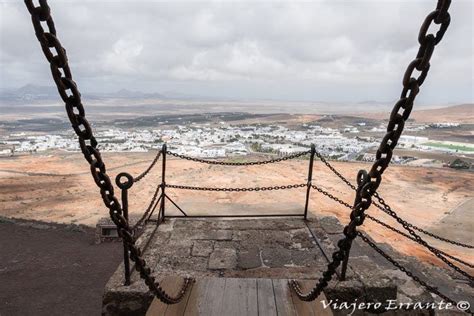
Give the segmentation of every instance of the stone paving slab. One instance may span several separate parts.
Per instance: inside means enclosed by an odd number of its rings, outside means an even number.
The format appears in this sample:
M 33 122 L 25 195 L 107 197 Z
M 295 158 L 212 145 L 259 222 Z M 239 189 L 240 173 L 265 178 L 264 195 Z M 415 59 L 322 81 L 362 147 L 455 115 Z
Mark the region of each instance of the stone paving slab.
M 168 219 L 155 230 L 154 224 L 149 224 L 138 242 L 143 246 L 148 245 L 144 251 L 144 258 L 153 271 L 154 276 L 158 279 L 170 276 L 191 276 L 197 279 L 209 277 L 273 279 L 318 279 L 325 270 L 328 262 L 321 248 L 330 255 L 334 249 L 333 239 L 342 231 L 341 226 L 331 218 L 324 220 L 313 218 L 307 221 L 301 219 L 279 218 L 223 220 L 219 219 L 196 219 Z M 327 289 L 327 297 L 345 297 L 348 301 L 363 297 L 373 299 L 389 297 L 396 298 L 396 289 L 387 278 L 381 278 L 376 263 L 373 264 L 366 258 L 358 258 L 358 265 L 366 265 L 365 273 L 355 273 L 351 265 L 346 282 L 338 281 L 337 276 Z M 127 310 L 128 315 L 139 306 L 149 304 L 151 297 L 145 285 L 136 272 L 132 274 L 132 285 L 123 287 L 123 265 L 121 265 L 107 284 L 104 299 L 104 310 Z M 327 225 L 329 233 L 322 228 Z M 375 276 L 377 280 L 372 279 L 371 275 Z

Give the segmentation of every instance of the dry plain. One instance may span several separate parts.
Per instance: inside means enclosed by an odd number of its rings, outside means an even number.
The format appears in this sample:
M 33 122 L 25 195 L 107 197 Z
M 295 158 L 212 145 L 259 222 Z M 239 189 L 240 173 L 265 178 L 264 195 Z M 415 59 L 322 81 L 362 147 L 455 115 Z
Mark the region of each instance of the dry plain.
M 82 155 L 74 153 L 52 152 L 45 155 L 27 155 L 0 159 L 0 216 L 53 222 L 83 224 L 94 227 L 98 219 L 108 215 Z M 448 238 L 472 244 L 474 223 L 472 215 L 474 178 L 471 173 L 445 168 L 431 168 L 404 166 L 391 166 L 386 172 L 379 192 L 400 216 L 414 224 Z M 256 187 L 306 183 L 308 168 L 308 160 L 293 160 L 269 165 L 241 167 L 211 166 L 168 158 L 166 180 L 168 184 L 214 187 Z M 290 213 L 301 214 L 304 208 L 305 188 L 280 191 L 248 192 L 210 192 L 167 189 L 167 193 L 189 214 L 223 214 Z M 439 263 L 435 258 L 411 242 L 366 219 L 363 229 L 379 242 L 387 242 L 403 253 L 417 256 L 423 260 Z M 146 168 L 154 156 L 154 152 L 144 153 L 104 153 L 110 175 L 114 178 L 119 172 L 126 171 L 136 176 Z M 130 214 L 140 214 L 145 210 L 157 185 L 161 180 L 161 167 L 159 163 L 146 178 L 132 187 L 130 194 Z M 320 162 L 315 162 L 313 183 L 351 204 L 355 194 Z M 349 217 L 349 210 L 313 190 L 310 201 L 310 211 L 312 215 L 331 215 L 346 223 Z M 368 169 L 370 165 L 362 163 L 333 162 L 334 166 L 352 182 L 360 168 Z M 474 261 L 474 252 L 440 243 L 427 237 L 437 247 L 470 262 Z M 382 212 L 372 207 L 368 210 L 370 214 L 396 226 L 395 222 Z M 167 214 L 177 214 L 177 210 L 168 202 Z

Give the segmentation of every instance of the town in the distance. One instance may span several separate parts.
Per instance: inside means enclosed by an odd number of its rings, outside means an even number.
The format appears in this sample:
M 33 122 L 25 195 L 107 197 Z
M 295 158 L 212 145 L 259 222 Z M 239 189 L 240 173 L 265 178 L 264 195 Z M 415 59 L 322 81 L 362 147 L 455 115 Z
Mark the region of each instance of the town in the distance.
M 241 112 L 218 112 L 189 115 L 177 115 L 149 116 L 116 120 L 95 126 L 96 136 L 100 143 L 100 150 L 107 152 L 142 152 L 153 151 L 161 147 L 163 143 L 176 153 L 205 158 L 217 158 L 230 157 L 237 159 L 254 154 L 264 154 L 282 156 L 308 150 L 312 143 L 320 153 L 330 158 L 345 161 L 374 161 L 375 151 L 386 128 L 386 121 L 363 116 L 333 115 L 319 115 L 311 116 L 283 114 L 264 115 Z M 462 140 L 472 124 L 444 121 L 427 123 L 410 120 L 405 127 L 405 132 L 400 139 L 397 152 L 392 159 L 392 163 L 429 166 L 444 166 L 470 170 L 474 151 L 474 143 Z M 49 131 L 27 130 L 20 130 L 22 125 L 17 122 L 13 129 L 11 125 L 5 124 L 12 130 L 0 136 L 0 155 L 5 156 L 33 153 L 43 153 L 53 149 L 69 152 L 79 152 L 78 144 L 74 133 L 60 123 L 56 128 L 45 120 L 44 124 L 49 126 Z

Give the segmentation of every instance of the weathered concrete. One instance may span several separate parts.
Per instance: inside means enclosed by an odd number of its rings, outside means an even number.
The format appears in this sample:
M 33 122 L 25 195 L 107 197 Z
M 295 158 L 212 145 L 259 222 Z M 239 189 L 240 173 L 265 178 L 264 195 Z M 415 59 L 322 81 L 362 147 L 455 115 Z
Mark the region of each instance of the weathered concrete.
M 148 243 L 143 255 L 148 265 L 154 270 L 153 274 L 158 279 L 171 275 L 178 276 L 190 275 L 196 278 L 209 277 L 290 279 L 317 279 L 325 270 L 328 262 L 318 242 L 329 257 L 335 248 L 333 241 L 341 236 L 342 228 L 335 218 L 311 219 L 306 222 L 300 219 L 284 218 L 268 219 L 238 219 L 234 220 L 186 219 L 168 220 L 157 228 L 152 224 L 148 225 L 143 236 L 137 241 L 143 248 Z M 371 302 L 388 298 L 394 299 L 398 296 L 396 287 L 389 278 L 383 276 L 383 271 L 367 257 L 357 256 L 348 269 L 347 280 L 343 282 L 335 280 L 325 291 L 329 300 L 336 297 L 347 301 L 364 300 Z M 104 296 L 104 314 L 143 315 L 143 306 L 147 306 L 152 299 L 145 285 L 137 273 L 132 273 L 132 284 L 126 287 L 122 285 L 123 279 L 123 269 L 122 264 L 108 282 Z

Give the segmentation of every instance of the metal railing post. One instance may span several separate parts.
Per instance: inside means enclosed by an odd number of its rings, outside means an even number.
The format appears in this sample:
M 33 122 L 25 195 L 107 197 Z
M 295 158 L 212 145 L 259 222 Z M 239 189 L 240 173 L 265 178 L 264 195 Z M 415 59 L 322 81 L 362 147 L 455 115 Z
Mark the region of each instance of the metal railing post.
M 130 174 L 126 173 L 119 173 L 116 178 L 116 182 L 117 186 L 121 189 L 121 193 L 122 205 L 123 216 L 129 224 L 128 205 L 128 191 L 132 186 L 134 182 L 133 178 Z M 124 285 L 126 286 L 130 285 L 130 262 L 129 249 L 125 241 L 123 241 L 124 256 Z
M 310 158 L 309 165 L 308 177 L 307 188 L 306 197 L 304 215 L 304 219 L 307 220 L 307 216 L 309 203 L 309 199 L 311 188 L 312 181 L 313 167 L 315 152 L 315 145 L 313 144 L 312 143 L 311 148 Z
M 160 211 L 158 215 L 158 224 L 160 221 L 160 217 L 162 222 L 165 220 L 165 201 L 166 197 L 165 192 L 166 184 L 165 180 L 166 172 L 166 166 L 167 146 L 165 142 L 162 147 L 162 173 L 161 194 L 161 200 Z
M 349 258 L 350 256 L 350 252 L 352 244 L 352 241 L 350 241 L 348 249 L 346 255 L 343 260 L 341 268 L 341 272 L 339 280 L 341 281 L 345 281 Z

